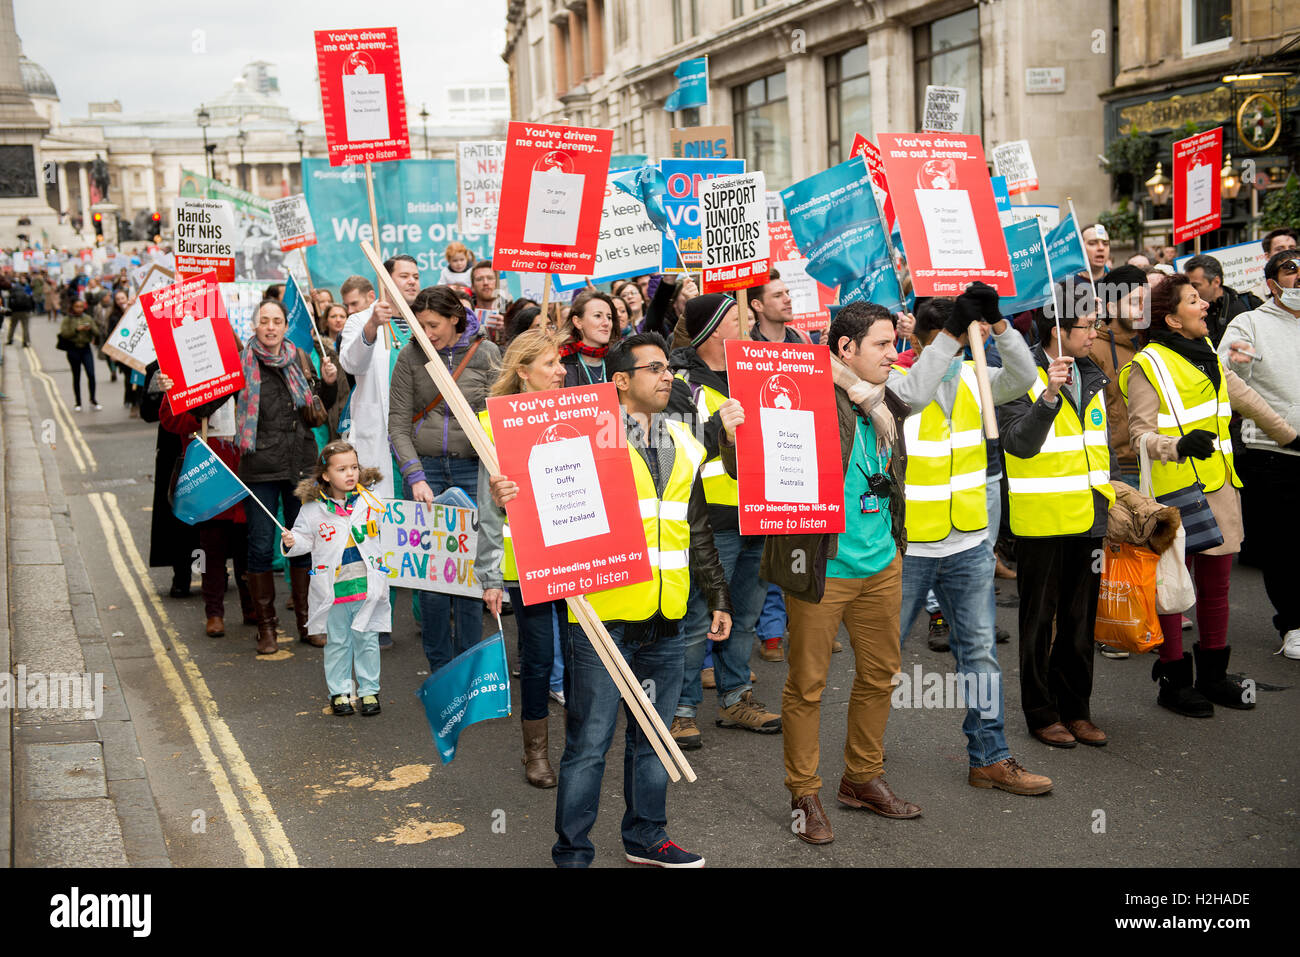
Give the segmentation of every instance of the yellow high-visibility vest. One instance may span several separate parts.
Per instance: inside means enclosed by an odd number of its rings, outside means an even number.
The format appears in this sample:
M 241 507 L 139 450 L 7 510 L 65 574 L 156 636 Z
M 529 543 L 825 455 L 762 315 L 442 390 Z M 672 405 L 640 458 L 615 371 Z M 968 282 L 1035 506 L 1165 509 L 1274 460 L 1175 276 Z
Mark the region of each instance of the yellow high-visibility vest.
M 1103 389 L 1092 397 L 1081 418 L 1063 395 L 1058 395 L 1058 406 L 1052 429 L 1038 454 L 1027 458 L 1020 458 L 1005 450 L 1006 471 L 1011 530 L 1021 537 L 1045 537 L 1085 533 L 1092 527 L 1094 517 L 1093 490 L 1100 492 L 1112 506 L 1116 495 L 1110 481 L 1109 459 L 1110 451 Z M 1037 380 L 1028 391 L 1031 400 L 1036 401 L 1049 385 L 1046 371 L 1039 366 Z
M 689 499 L 695 476 L 706 456 L 705 448 L 682 422 L 665 420 L 675 448 L 674 462 L 661 500 L 641 453 L 633 445 L 628 445 L 652 575 L 651 580 L 590 593 L 586 596 L 599 617 L 605 621 L 644 621 L 659 611 L 668 620 L 679 620 L 685 616 L 690 584 L 690 530 L 688 518 Z M 577 620 L 570 610 L 569 621 Z
M 706 500 L 712 505 L 738 507 L 738 481 L 726 474 L 720 452 L 706 461 L 701 472 Z M 701 430 L 706 421 L 712 417 L 727 399 L 722 393 L 706 385 L 699 384 L 696 404 L 699 426 Z M 678 373 L 677 378 L 696 388 L 686 377 L 684 373 Z
M 1206 375 L 1170 348 L 1151 342 L 1119 374 L 1120 387 L 1126 401 L 1133 362 L 1140 365 L 1147 379 L 1155 389 L 1159 398 L 1157 433 L 1176 438 L 1197 429 L 1203 429 L 1215 435 L 1214 445 L 1216 453 L 1207 459 L 1164 462 L 1151 458 L 1152 492 L 1158 496 L 1190 487 L 1199 479 L 1207 493 L 1222 487 L 1230 475 L 1233 486 L 1241 487 L 1242 483 L 1235 471 L 1229 425 L 1231 410 L 1226 383 L 1226 373 L 1221 374 L 1217 394 L 1213 391 Z
M 905 479 L 905 525 L 909 542 L 938 542 L 946 538 L 954 529 L 971 533 L 988 527 L 986 487 L 987 453 L 983 428 L 981 400 L 973 361 L 964 361 L 962 367 L 950 420 L 936 400 L 904 420 L 904 433 L 907 455 Z
M 503 521 L 502 529 L 503 535 L 503 554 L 501 566 L 502 580 L 517 582 L 519 579 L 512 542 L 508 516 Z M 490 441 L 494 442 L 493 433 L 488 412 L 486 409 L 477 415 Z M 489 494 L 486 498 L 486 504 L 480 501 L 480 508 L 489 507 L 496 507 Z

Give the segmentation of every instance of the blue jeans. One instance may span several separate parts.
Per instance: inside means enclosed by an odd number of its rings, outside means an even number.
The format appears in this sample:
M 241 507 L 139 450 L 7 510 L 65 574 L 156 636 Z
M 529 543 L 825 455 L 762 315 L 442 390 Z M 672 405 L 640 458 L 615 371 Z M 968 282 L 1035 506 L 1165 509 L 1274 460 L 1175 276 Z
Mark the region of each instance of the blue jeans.
M 765 536 L 742 536 L 736 531 L 714 532 L 714 539 L 729 587 L 733 614 L 732 628 L 728 638 L 721 642 L 706 641 L 713 617 L 703 594 L 692 584 L 682 631 L 685 637 L 684 673 L 681 694 L 676 710 L 678 716 L 695 717 L 703 696 L 700 672 L 706 652 L 711 647 L 718 696 L 721 708 L 733 706 L 751 686 L 749 662 L 755 636 L 755 628 L 765 600 L 768 585 L 758 576 Z
M 971 767 L 985 767 L 1010 757 L 1004 734 L 1004 714 L 1001 670 L 996 657 L 993 589 L 995 560 L 991 547 L 985 542 L 944 558 L 925 558 L 905 555 L 903 560 L 900 629 L 900 644 L 906 636 L 921 609 L 927 591 L 933 588 L 948 617 L 950 628 L 949 644 L 966 687 L 989 695 L 987 716 L 976 701 L 968 708 L 963 726 Z
M 551 673 L 554 661 L 554 607 L 559 604 L 560 614 L 567 614 L 565 602 L 547 602 L 529 606 L 524 604 L 517 583 L 509 583 L 509 591 L 518 633 L 520 653 L 520 682 L 523 720 L 539 720 L 549 716 L 548 695 Z
M 420 618 L 422 643 L 432 674 L 483 638 L 483 602 L 479 599 L 428 591 L 419 591 Z M 449 457 L 421 457 L 421 464 L 433 495 L 437 496 L 451 487 L 459 487 L 473 498 L 477 492 L 478 458 L 455 458 Z M 405 483 L 406 498 L 411 498 L 411 484 Z
M 552 604 L 553 653 L 553 660 L 550 672 L 549 683 L 550 691 L 562 693 L 564 688 L 564 655 L 561 638 L 562 631 L 567 630 L 567 605 L 563 602 L 557 602 Z
M 565 688 L 567 707 L 565 746 L 560 768 L 556 804 L 556 842 L 552 850 L 553 862 L 560 867 L 588 867 L 595 855 L 589 834 L 597 815 L 606 755 L 615 731 L 621 696 L 579 624 L 569 624 L 565 636 L 566 665 Z M 624 794 L 626 809 L 622 822 L 624 849 L 654 847 L 666 840 L 666 810 L 667 772 L 626 705 L 626 737 L 624 761 Z M 625 642 L 623 624 L 607 626 L 614 643 L 643 687 L 651 681 L 647 694 L 665 725 L 670 722 L 681 688 L 684 642 L 680 632 L 651 642 L 633 644 Z
M 271 572 L 274 557 L 279 554 L 280 532 L 275 523 L 263 510 L 250 503 L 245 508 L 247 523 L 248 549 L 247 569 L 249 573 Z M 279 481 L 249 483 L 248 487 L 253 494 L 272 514 L 276 514 L 277 504 L 282 504 L 285 525 L 292 529 L 302 505 L 294 494 L 295 482 L 283 480 Z M 286 559 L 291 567 L 311 568 L 310 553 Z
M 787 617 L 783 593 L 779 587 L 765 582 L 766 593 L 756 628 L 756 633 L 760 640 L 766 641 L 783 638 L 786 632 Z

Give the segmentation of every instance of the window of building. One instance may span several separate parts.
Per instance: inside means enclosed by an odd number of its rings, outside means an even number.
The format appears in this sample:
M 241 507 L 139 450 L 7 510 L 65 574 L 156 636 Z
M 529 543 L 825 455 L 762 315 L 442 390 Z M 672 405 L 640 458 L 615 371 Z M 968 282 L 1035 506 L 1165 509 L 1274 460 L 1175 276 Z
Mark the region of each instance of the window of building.
M 466 99 L 466 90 L 462 88 L 453 88 L 449 90 L 449 98 L 451 103 L 464 103 Z
M 977 7 L 915 28 L 914 37 L 916 105 L 916 128 L 920 130 L 923 113 L 925 87 L 929 85 L 959 87 L 966 90 L 966 109 L 961 131 L 982 135 L 981 61 L 979 33 L 979 15 Z
M 733 126 L 738 154 L 748 161 L 748 169 L 765 171 L 768 189 L 780 189 L 791 183 L 791 149 L 786 74 L 782 71 L 732 89 Z
M 529 56 L 530 60 L 532 88 L 540 94 L 546 87 L 544 75 L 545 65 L 545 56 L 541 34 L 531 43 Z M 530 115 L 525 112 L 520 115 Z
M 744 16 L 744 4 L 743 0 L 732 0 L 731 8 L 733 18 L 738 18 Z
M 1195 56 L 1227 50 L 1231 44 L 1232 26 L 1231 0 L 1182 0 L 1182 13 L 1183 51 L 1185 56 Z
M 856 133 L 872 134 L 871 104 L 868 47 L 864 44 L 826 58 L 827 107 L 828 113 L 828 163 L 832 166 L 844 161 Z
M 613 0 L 614 6 L 614 44 L 617 49 L 626 45 L 628 39 L 627 18 L 627 0 Z
M 699 31 L 698 22 L 698 5 L 697 0 L 673 0 L 672 4 L 673 22 L 673 44 L 679 44 L 698 35 Z

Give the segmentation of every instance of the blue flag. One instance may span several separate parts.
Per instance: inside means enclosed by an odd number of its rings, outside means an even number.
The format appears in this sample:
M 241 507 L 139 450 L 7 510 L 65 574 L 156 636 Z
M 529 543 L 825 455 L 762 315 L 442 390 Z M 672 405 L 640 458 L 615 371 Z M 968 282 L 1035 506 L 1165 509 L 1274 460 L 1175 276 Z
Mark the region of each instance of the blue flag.
M 460 733 L 468 725 L 492 718 L 509 716 L 511 712 L 509 682 L 510 678 L 502 632 L 498 633 L 475 645 L 427 678 L 415 693 L 420 698 L 433 734 L 440 759 L 445 765 L 454 759 Z
M 642 165 L 634 168 L 616 171 L 612 169 L 608 179 L 618 189 L 636 198 L 646 206 L 648 217 L 656 228 L 665 233 L 670 231 L 664 200 L 667 189 L 665 174 L 655 165 Z
M 1052 300 L 1051 284 L 1037 217 L 1006 226 L 1004 231 L 1017 293 L 1013 297 L 1000 297 L 999 310 L 1005 316 L 1041 307 Z
M 665 111 L 674 112 L 685 108 L 708 105 L 708 60 L 707 56 L 683 61 L 674 72 L 678 85 L 667 97 L 664 107 Z
M 200 441 L 194 439 L 186 449 L 172 499 L 172 508 L 175 516 L 190 526 L 213 518 L 245 498 L 248 492 L 222 461 Z
M 295 280 L 291 277 L 284 283 L 283 303 L 288 316 L 287 338 L 298 348 L 304 350 L 309 354 L 314 350 L 314 341 L 311 314 L 299 291 Z
M 1085 269 L 1086 261 L 1073 215 L 1068 215 L 1052 230 L 1046 234 L 1047 244 L 1047 252 L 1053 279 L 1058 282 Z
M 871 178 L 863 158 L 856 157 L 797 183 L 781 191 L 795 243 L 808 259 L 807 272 L 824 285 L 841 287 L 841 303 L 868 299 L 893 310 L 901 307 L 901 293 L 893 267 L 885 230 L 872 190 Z
M 992 186 L 997 210 L 1000 212 L 1011 210 L 1011 203 L 1007 185 L 1006 177 L 1002 176 L 992 176 L 990 179 Z

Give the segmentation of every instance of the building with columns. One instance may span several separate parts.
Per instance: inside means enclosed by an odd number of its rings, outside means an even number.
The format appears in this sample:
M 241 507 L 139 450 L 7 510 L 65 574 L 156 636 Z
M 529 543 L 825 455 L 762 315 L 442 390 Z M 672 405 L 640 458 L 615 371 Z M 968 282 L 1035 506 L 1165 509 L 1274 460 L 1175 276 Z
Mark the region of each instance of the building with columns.
M 844 160 L 855 135 L 917 130 L 925 85 L 961 86 L 967 90 L 965 131 L 981 133 L 987 151 L 1001 142 L 1028 139 L 1042 185 L 1029 201 L 1056 204 L 1071 196 L 1085 219 L 1110 203 L 1110 183 L 1097 158 L 1103 147 L 1103 110 L 1097 96 L 1112 84 L 1112 3 L 1102 0 L 1047 4 L 1019 0 L 716 0 L 509 0 L 506 49 L 513 117 L 614 129 L 614 152 L 666 155 L 672 126 L 732 125 L 739 153 L 777 189 Z M 669 115 L 662 105 L 675 84 L 673 71 L 684 59 L 709 56 L 710 105 Z

